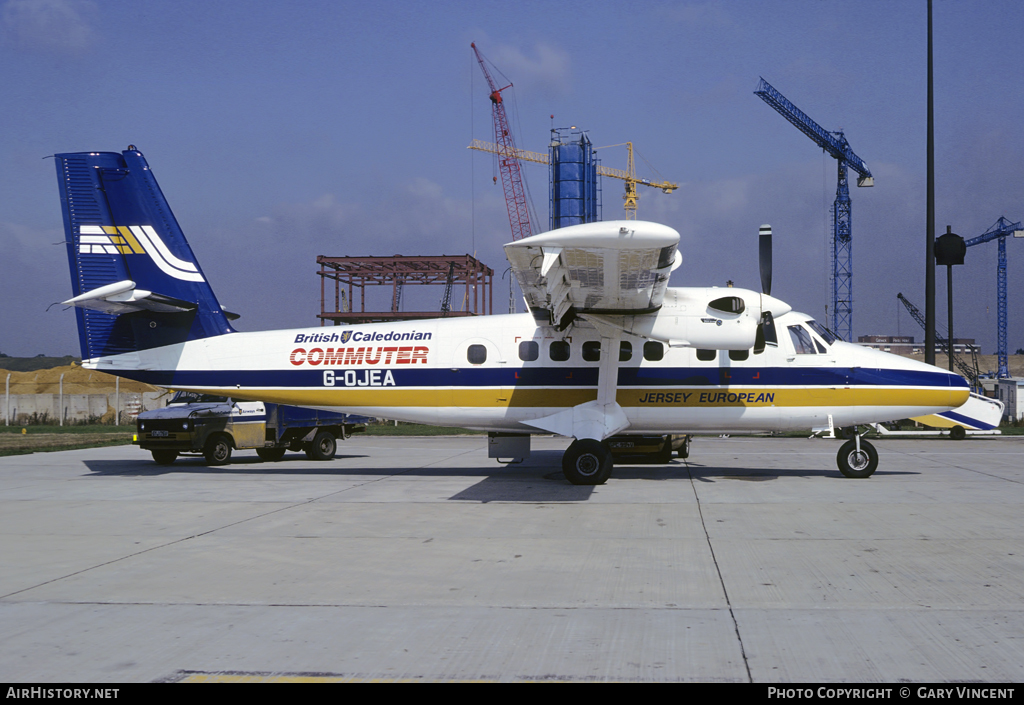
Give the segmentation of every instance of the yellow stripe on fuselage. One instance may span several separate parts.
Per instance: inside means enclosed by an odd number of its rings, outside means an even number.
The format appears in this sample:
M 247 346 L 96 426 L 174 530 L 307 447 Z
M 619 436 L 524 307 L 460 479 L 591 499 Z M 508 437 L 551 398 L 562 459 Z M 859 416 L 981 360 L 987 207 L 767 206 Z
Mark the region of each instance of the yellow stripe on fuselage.
M 621 406 L 631 408 L 786 407 L 850 407 L 855 406 L 892 407 L 957 407 L 966 402 L 970 390 L 953 388 L 919 388 L 891 387 L 838 389 L 825 387 L 797 388 L 740 387 L 730 388 L 660 388 L 618 389 L 616 399 Z M 181 390 L 220 394 L 238 399 L 247 399 L 303 406 L 335 406 L 345 408 L 374 407 L 458 407 L 466 408 L 529 407 L 565 408 L 596 400 L 596 390 L 592 388 L 527 388 L 421 389 L 381 388 L 362 389 L 348 388 L 286 389 L 262 388 L 256 389 L 175 387 Z

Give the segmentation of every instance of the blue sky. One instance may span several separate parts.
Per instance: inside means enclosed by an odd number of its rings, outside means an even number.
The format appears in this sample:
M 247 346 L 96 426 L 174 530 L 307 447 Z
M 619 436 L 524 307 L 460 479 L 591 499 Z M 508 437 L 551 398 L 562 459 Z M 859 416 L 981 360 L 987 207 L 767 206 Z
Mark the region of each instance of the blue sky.
M 73 313 L 53 304 L 70 296 L 56 178 L 50 154 L 72 151 L 119 151 L 134 143 L 146 156 L 223 305 L 242 314 L 239 330 L 315 326 L 320 306 L 316 255 L 473 254 L 501 273 L 507 266 L 500 246 L 511 238 L 503 199 L 490 156 L 465 149 L 473 138 L 492 139 L 490 104 L 469 44 L 474 41 L 511 82 L 518 147 L 544 152 L 551 127 L 580 126 L 598 147 L 632 140 L 640 154 L 639 173 L 681 183 L 675 194 L 642 191 L 639 215 L 679 229 L 684 262 L 672 284 L 757 286 L 756 228 L 768 221 L 777 233 L 773 294 L 822 320 L 829 300 L 827 234 L 835 186 L 835 162 L 753 94 L 761 75 L 826 129 L 841 129 L 876 176 L 874 189 L 853 189 L 854 334 L 924 334 L 896 302 L 897 291 L 924 307 L 926 2 L 914 1 L 634 2 L 320 2 L 5 0 L 0 3 L 0 159 L 0 238 L 6 255 L 0 260 L 0 351 L 12 355 L 79 354 Z M 934 1 L 937 195 L 937 235 L 949 224 L 966 239 L 981 234 L 1000 217 L 1024 220 L 1023 60 L 1018 49 L 1024 3 Z M 996 324 L 996 244 L 969 249 L 967 264 L 955 271 L 957 336 L 977 337 L 985 353 L 994 352 Z M 1010 352 L 1024 345 L 1024 240 L 1009 241 Z M 547 223 L 547 172 L 540 166 L 525 167 L 537 213 Z M 604 180 L 604 219 L 621 214 L 621 182 Z M 625 149 L 598 150 L 604 166 L 625 168 Z M 945 321 L 945 276 L 939 274 L 939 321 Z

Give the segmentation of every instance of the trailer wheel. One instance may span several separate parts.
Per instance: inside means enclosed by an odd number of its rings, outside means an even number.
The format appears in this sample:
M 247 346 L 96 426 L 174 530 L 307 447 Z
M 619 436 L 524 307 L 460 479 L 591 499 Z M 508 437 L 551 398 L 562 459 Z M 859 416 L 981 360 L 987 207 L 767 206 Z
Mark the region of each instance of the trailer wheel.
M 204 455 L 207 465 L 216 466 L 227 465 L 230 461 L 232 452 L 232 448 L 230 439 L 227 435 L 221 434 L 217 434 L 208 440 L 204 449 Z
M 677 452 L 678 457 L 682 459 L 687 459 L 689 456 L 690 448 L 690 444 L 692 439 L 691 435 L 687 434 L 683 445 Z
M 659 464 L 669 464 L 672 460 L 673 455 L 672 444 L 672 436 L 667 434 L 664 438 L 664 442 L 663 446 L 655 456 L 655 462 Z
M 162 450 L 152 450 L 151 453 L 155 462 L 160 465 L 170 465 L 174 462 L 178 455 L 178 451 L 161 449 Z
M 317 432 L 309 448 L 306 452 L 309 459 L 314 460 L 332 460 L 335 454 L 337 442 L 335 436 L 328 431 L 321 430 Z
M 258 448 L 256 450 L 257 454 L 262 460 L 270 462 L 276 462 L 282 459 L 286 450 L 285 448 Z

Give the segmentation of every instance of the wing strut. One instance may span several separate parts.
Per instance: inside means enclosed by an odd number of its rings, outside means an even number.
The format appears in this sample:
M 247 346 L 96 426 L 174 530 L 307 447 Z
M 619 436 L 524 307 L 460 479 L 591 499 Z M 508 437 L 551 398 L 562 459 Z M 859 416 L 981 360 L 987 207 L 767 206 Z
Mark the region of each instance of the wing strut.
M 596 326 L 601 336 L 601 357 L 598 372 L 597 399 L 573 407 L 549 416 L 523 422 L 531 426 L 563 436 L 601 441 L 628 428 L 629 422 L 623 410 L 616 400 L 620 344 L 623 333 L 621 329 L 610 326 L 595 318 L 588 320 Z

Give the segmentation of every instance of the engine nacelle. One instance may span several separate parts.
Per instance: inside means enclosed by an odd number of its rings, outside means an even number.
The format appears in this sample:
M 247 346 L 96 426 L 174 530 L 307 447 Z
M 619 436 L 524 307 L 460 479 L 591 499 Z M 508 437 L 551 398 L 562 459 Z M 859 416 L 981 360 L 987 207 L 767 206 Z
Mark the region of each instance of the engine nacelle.
M 775 317 L 791 310 L 788 305 L 778 300 L 751 290 L 732 288 L 673 288 L 667 290 L 662 308 L 655 313 L 630 316 L 593 316 L 630 334 L 664 342 L 670 345 L 719 350 L 741 350 L 753 348 L 763 311 L 770 311 Z

